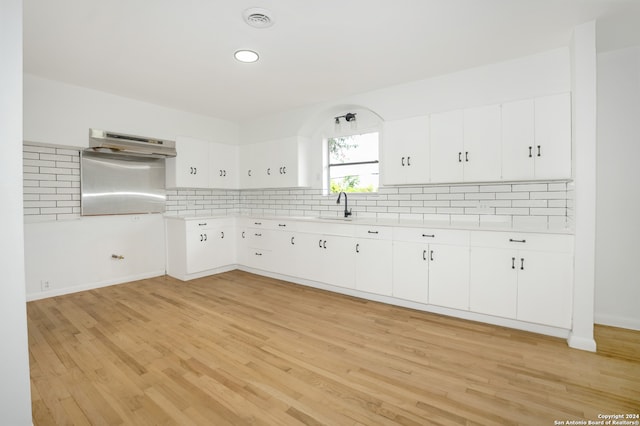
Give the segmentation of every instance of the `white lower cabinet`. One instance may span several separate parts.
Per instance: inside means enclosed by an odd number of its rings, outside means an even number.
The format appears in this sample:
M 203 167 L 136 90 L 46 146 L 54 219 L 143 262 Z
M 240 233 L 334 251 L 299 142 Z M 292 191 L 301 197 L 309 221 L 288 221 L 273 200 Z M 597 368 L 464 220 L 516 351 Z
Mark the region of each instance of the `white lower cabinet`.
M 454 246 L 435 244 L 430 244 L 429 249 L 429 303 L 441 306 L 463 310 L 469 310 L 469 251 L 468 247 Z
M 550 326 L 565 328 L 571 328 L 573 275 L 572 237 L 564 235 L 519 234 L 497 233 L 478 233 L 471 249 L 470 265 L 470 310 L 475 312 Z
M 391 296 L 393 292 L 392 258 L 393 254 L 393 248 L 391 238 L 391 228 L 383 227 L 376 227 L 360 226 L 356 231 L 357 239 L 356 237 L 354 246 L 355 260 L 355 289 L 370 293 L 382 295 Z
M 398 298 L 428 304 L 428 281 L 429 277 L 428 244 L 399 241 L 393 241 L 393 288 L 392 295 Z
M 468 310 L 469 294 L 469 256 L 468 247 L 469 235 L 468 231 L 413 228 L 395 229 L 393 253 L 393 296 L 407 300 L 463 310 Z
M 298 275 L 302 278 L 340 287 L 355 288 L 354 254 L 353 238 L 342 236 L 304 233 L 299 233 L 296 238 L 302 258 L 299 263 Z
M 189 275 L 203 272 L 234 264 L 236 263 L 236 243 L 234 218 L 215 219 L 209 218 L 195 218 L 190 220 L 172 219 L 167 219 L 167 274 L 182 279 L 190 279 Z
M 189 219 L 167 218 L 167 274 L 184 280 L 215 272 L 219 268 L 238 263 L 262 271 L 333 286 L 358 290 L 363 295 L 372 294 L 547 326 L 570 329 L 572 316 L 573 280 L 573 235 L 415 228 L 271 219 L 239 219 L 227 218 L 197 218 Z

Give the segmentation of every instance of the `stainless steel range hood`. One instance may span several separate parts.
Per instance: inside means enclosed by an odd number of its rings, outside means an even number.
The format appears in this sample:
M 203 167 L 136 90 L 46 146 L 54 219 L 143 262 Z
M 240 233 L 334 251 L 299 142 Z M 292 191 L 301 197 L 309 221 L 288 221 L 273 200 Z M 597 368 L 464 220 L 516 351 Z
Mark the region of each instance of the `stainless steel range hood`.
M 155 138 L 149 138 L 119 133 L 94 129 L 89 129 L 89 148 L 85 151 L 101 152 L 153 158 L 159 158 L 176 157 L 175 141 L 164 140 Z

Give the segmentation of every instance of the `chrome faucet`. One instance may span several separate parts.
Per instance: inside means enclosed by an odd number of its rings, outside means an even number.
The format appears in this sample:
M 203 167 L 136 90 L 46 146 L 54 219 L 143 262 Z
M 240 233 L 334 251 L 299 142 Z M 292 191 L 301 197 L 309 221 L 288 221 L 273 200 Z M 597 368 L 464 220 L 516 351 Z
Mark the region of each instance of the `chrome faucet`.
M 336 202 L 338 204 L 340 204 L 340 202 L 342 194 L 344 194 L 345 203 L 343 204 L 345 205 L 344 212 L 344 217 L 346 218 L 352 214 L 351 210 L 348 209 L 347 200 L 347 194 L 343 191 L 344 192 L 340 192 L 338 198 Z

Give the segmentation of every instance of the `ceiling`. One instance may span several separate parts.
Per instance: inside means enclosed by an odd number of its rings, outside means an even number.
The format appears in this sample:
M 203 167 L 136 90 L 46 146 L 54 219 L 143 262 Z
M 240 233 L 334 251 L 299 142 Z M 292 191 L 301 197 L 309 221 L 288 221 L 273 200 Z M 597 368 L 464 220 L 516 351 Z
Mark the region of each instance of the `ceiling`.
M 598 18 L 598 48 L 603 51 L 640 43 L 640 1 L 606 0 L 211 0 L 24 0 L 24 69 L 26 73 L 182 110 L 234 121 L 243 121 L 298 107 L 485 64 L 497 62 L 569 45 L 573 26 Z M 246 25 L 241 16 L 245 9 L 256 6 L 270 10 L 276 24 L 269 28 L 256 29 Z M 234 60 L 233 53 L 242 48 L 256 50 L 262 58 L 256 64 L 243 64 Z

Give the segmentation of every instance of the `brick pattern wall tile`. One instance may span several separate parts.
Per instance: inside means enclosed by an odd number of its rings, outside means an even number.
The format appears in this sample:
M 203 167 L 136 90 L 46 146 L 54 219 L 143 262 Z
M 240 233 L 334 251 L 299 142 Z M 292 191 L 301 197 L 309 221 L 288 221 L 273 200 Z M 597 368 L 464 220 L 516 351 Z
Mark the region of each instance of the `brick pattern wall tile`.
M 524 226 L 572 227 L 574 220 L 574 182 L 554 182 L 438 185 L 399 187 L 382 187 L 375 194 L 348 194 L 348 201 L 354 217 L 365 218 L 399 220 L 458 222 L 477 224 L 500 224 L 517 227 Z M 343 215 L 344 205 L 336 205 L 336 195 L 325 196 L 322 189 L 211 190 L 182 188 L 167 191 L 166 215 L 223 215 L 246 214 L 287 216 L 332 217 Z M 57 220 L 78 217 L 80 213 L 80 167 L 78 151 L 62 148 L 24 144 L 24 220 Z
M 63 219 L 76 218 L 80 216 L 80 166 L 79 151 L 63 148 L 25 144 L 23 148 L 23 171 L 24 215 L 26 221 L 58 220 Z

